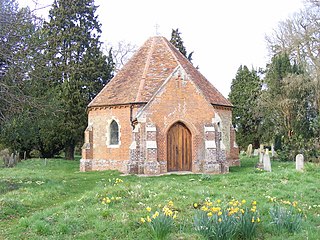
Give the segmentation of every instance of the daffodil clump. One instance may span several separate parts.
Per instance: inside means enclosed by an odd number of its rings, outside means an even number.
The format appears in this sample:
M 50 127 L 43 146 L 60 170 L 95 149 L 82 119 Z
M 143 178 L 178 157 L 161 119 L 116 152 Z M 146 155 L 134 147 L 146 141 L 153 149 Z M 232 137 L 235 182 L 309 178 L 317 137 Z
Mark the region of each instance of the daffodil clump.
M 124 182 L 123 181 L 123 180 L 119 178 L 113 178 L 108 180 L 111 185 L 116 186 L 114 185 L 118 185 Z
M 228 202 L 223 202 L 219 199 L 215 201 L 211 201 L 210 199 L 206 199 L 203 203 L 194 203 L 192 206 L 198 210 L 195 215 L 194 220 L 195 229 L 203 235 L 209 239 L 229 239 L 233 238 L 236 234 L 240 236 L 244 239 L 252 239 L 256 234 L 256 229 L 257 225 L 260 221 L 259 214 L 257 210 L 257 202 L 253 201 L 249 205 L 246 200 L 239 201 L 234 199 Z
M 101 203 L 104 205 L 108 205 L 107 206 L 113 203 L 118 202 L 123 198 L 119 197 L 114 197 L 104 196 L 106 197 L 102 197 Z
M 174 227 L 174 219 L 176 219 L 178 212 L 174 209 L 174 205 L 172 201 L 169 201 L 168 203 L 161 208 L 161 207 L 160 203 L 157 207 L 155 211 L 150 207 L 146 207 L 147 215 L 148 216 L 140 218 L 140 222 L 141 224 L 145 224 L 146 222 L 150 228 L 155 239 L 166 239 L 167 235 L 171 233 L 173 231 Z
M 279 200 L 273 197 L 267 196 L 268 200 L 274 203 L 273 207 L 271 207 L 269 212 L 271 217 L 271 223 L 274 227 L 276 231 L 280 233 L 280 232 L 287 231 L 291 233 L 297 232 L 301 230 L 301 226 L 303 217 L 303 214 L 301 209 L 297 201 Z
M 265 172 L 262 168 L 256 167 L 255 170 L 256 173 L 261 173 Z

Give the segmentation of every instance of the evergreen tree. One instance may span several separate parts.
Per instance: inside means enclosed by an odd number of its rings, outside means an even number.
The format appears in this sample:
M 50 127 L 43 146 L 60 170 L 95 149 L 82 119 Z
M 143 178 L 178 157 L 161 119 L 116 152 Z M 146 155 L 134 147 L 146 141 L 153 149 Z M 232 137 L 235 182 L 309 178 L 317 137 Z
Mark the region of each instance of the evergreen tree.
M 259 99 L 259 105 L 260 115 L 264 117 L 261 126 L 264 140 L 268 142 L 277 142 L 277 148 L 283 151 L 282 159 L 294 159 L 294 157 L 300 150 L 309 148 L 308 140 L 314 136 L 311 130 L 311 122 L 315 115 L 314 109 L 312 108 L 315 94 L 310 77 L 306 75 L 301 66 L 291 62 L 287 54 L 280 54 L 273 57 L 271 62 L 267 67 L 265 80 L 265 89 L 262 93 Z
M 61 126 L 59 133 L 63 141 L 65 148 L 66 159 L 73 159 L 75 146 L 81 142 L 83 137 L 83 132 L 87 124 L 86 120 L 87 118 L 85 110 L 88 103 L 101 89 L 111 79 L 114 66 L 110 52 L 108 58 L 101 52 L 101 43 L 99 40 L 101 32 L 101 26 L 95 14 L 97 8 L 94 4 L 94 0 L 55 0 L 49 13 L 49 21 L 45 25 L 47 40 L 46 52 L 45 54 L 49 73 L 48 76 L 55 93 L 55 98 L 59 101 L 58 109 Z
M 246 66 L 240 66 L 237 72 L 236 77 L 232 80 L 231 89 L 229 96 L 229 99 L 234 106 L 233 112 L 233 116 L 232 121 L 237 132 L 237 142 L 241 148 L 245 149 L 249 144 L 253 144 L 255 148 L 259 147 L 260 140 L 259 125 L 261 120 L 256 113 L 257 105 L 257 99 L 260 93 L 261 89 L 261 81 L 255 70 L 250 71 Z
M 183 46 L 183 41 L 180 35 L 179 29 L 178 28 L 176 29 L 172 29 L 171 38 L 170 42 L 187 58 L 190 62 L 192 62 L 192 58 L 193 52 L 192 52 L 188 54 L 186 49 L 184 45 Z
M 34 51 L 36 44 L 31 39 L 38 27 L 34 17 L 28 8 L 23 8 L 19 9 L 17 2 L 14 0 L 0 0 L 0 82 L 0 122 L 4 121 L 21 110 L 25 103 L 30 101 L 24 90 L 25 81 L 29 79 L 29 73 L 31 68 L 31 64 L 33 60 L 31 56 Z

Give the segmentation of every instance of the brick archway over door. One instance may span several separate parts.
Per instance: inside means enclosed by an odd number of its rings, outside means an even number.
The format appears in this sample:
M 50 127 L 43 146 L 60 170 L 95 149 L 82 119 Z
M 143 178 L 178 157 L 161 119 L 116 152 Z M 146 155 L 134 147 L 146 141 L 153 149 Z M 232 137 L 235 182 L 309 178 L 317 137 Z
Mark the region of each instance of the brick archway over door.
M 167 136 L 167 162 L 168 172 L 173 171 L 191 171 L 192 165 L 192 138 L 190 130 L 181 122 L 177 122 L 172 125 L 168 131 Z

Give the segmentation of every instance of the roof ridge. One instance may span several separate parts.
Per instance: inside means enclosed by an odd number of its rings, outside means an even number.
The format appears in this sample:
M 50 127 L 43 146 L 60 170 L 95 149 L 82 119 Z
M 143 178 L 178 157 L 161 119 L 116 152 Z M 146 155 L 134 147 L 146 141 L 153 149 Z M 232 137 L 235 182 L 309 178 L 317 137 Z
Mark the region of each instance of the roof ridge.
M 178 65 L 182 67 L 182 64 L 181 66 L 180 62 L 171 48 L 168 44 L 169 43 L 171 44 L 168 40 L 163 37 L 161 37 L 162 41 L 166 44 L 167 48 L 170 52 L 174 58 Z
M 141 93 L 143 90 L 145 83 L 145 82 L 147 71 L 150 65 L 150 59 L 152 55 L 154 48 L 155 38 L 152 38 L 152 41 L 150 49 L 148 53 L 147 60 L 146 58 L 146 62 L 141 78 L 142 78 L 140 82 L 137 94 L 135 101 L 138 102 L 139 102 L 141 97 Z

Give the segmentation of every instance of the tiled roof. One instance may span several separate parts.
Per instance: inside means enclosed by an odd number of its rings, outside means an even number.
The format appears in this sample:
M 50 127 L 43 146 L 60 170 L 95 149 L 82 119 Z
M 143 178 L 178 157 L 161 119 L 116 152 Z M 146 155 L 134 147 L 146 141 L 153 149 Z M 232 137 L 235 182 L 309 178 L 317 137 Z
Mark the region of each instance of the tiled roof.
M 148 102 L 158 89 L 174 70 L 179 65 L 183 68 L 208 101 L 213 104 L 228 106 L 232 106 L 230 102 L 188 61 L 168 40 L 163 37 L 157 36 L 148 39 L 144 44 L 133 56 L 116 75 L 101 91 L 90 103 L 88 107 L 133 103 L 144 102 Z

